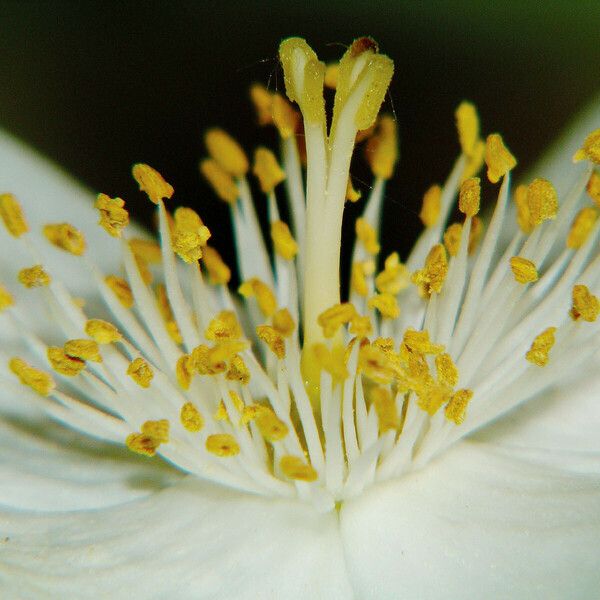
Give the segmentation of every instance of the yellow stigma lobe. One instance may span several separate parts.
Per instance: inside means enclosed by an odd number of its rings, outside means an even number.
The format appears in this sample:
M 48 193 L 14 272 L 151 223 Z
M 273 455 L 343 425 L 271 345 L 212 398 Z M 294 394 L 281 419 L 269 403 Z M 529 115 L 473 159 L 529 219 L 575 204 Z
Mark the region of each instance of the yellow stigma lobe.
M 600 127 L 588 135 L 583 144 L 581 149 L 578 150 L 573 157 L 573 161 L 576 162 L 583 160 L 588 160 L 596 164 L 600 165 Z
M 469 389 L 462 389 L 454 393 L 450 399 L 445 409 L 445 415 L 448 420 L 452 421 L 457 425 L 463 424 L 466 414 L 466 409 L 473 396 L 473 391 Z
M 160 173 L 148 165 L 141 163 L 133 165 L 132 174 L 139 186 L 139 189 L 147 194 L 148 198 L 155 204 L 159 204 L 161 200 L 171 198 L 174 192 L 173 187 L 168 183 L 164 179 Z
M 398 156 L 397 128 L 395 120 L 390 115 L 381 115 L 378 120 L 376 133 L 368 140 L 365 150 L 365 155 L 370 166 L 374 176 L 387 180 L 392 177 L 394 169 Z
M 132 291 L 127 281 L 120 277 L 113 275 L 105 276 L 105 282 L 115 295 L 124 308 L 132 308 L 134 304 L 134 299 Z
M 12 295 L 4 286 L 0 284 L 0 313 L 10 307 L 14 305 L 14 299 Z
M 555 342 L 555 337 L 556 327 L 549 327 L 536 337 L 532 343 L 530 350 L 526 354 L 526 359 L 535 365 L 543 367 L 548 363 L 549 357 L 549 353 Z
M 600 209 L 600 175 L 598 171 L 594 170 L 591 175 L 586 187 L 587 192 L 594 202 Z
M 468 217 L 474 217 L 479 212 L 481 191 L 479 178 L 473 177 L 467 179 L 462 182 L 459 193 L 459 203 L 458 201 L 459 210 Z
M 200 172 L 206 179 L 213 189 L 213 190 L 220 199 L 231 204 L 235 204 L 238 197 L 238 189 L 236 184 L 231 175 L 222 168 L 216 160 L 212 159 L 205 159 L 200 162 Z
M 97 342 L 85 339 L 74 339 L 66 342 L 64 346 L 64 353 L 70 357 L 79 359 L 85 361 L 89 361 L 101 363 L 102 359 Z
M 527 202 L 529 210 L 529 217 L 531 225 L 534 227 L 546 220 L 555 219 L 558 211 L 558 197 L 553 185 L 549 181 L 539 178 L 533 181 L 527 188 Z
M 51 281 L 50 276 L 46 273 L 41 265 L 34 265 L 34 266 L 20 270 L 18 274 L 18 281 L 27 288 L 41 287 L 49 285 Z
M 278 255 L 287 260 L 293 259 L 296 255 L 298 251 L 298 245 L 291 233 L 288 226 L 285 222 L 279 220 L 273 222 L 271 225 L 271 237 L 273 242 L 274 248 Z
M 254 175 L 258 178 L 261 189 L 264 193 L 271 193 L 278 184 L 285 180 L 286 176 L 284 171 L 281 168 L 274 154 L 269 149 L 262 147 L 258 147 L 255 152 L 253 171 Z
M 59 224 L 49 224 L 44 226 L 43 232 L 48 241 L 57 247 L 76 256 L 80 256 L 84 254 L 86 247 L 85 239 L 82 233 L 70 224 L 65 223 Z
M 458 107 L 455 112 L 456 122 L 461 148 L 464 155 L 469 157 L 473 155 L 476 149 L 476 145 L 479 140 L 479 118 L 475 106 L 471 103 L 467 101 L 463 101 Z
M 9 368 L 19 379 L 22 384 L 28 386 L 37 393 L 43 396 L 48 396 L 55 387 L 55 382 L 49 374 L 43 371 L 34 368 L 20 358 L 12 358 L 9 362 Z
M 127 374 L 141 387 L 148 388 L 154 376 L 154 374 L 149 364 L 142 358 L 138 357 L 130 363 L 127 369 Z
M 240 145 L 228 134 L 223 130 L 219 128 L 214 128 L 207 131 L 205 135 L 205 143 L 210 156 L 215 160 L 224 171 L 234 177 L 242 177 L 248 172 L 249 164 L 247 157 Z
M 515 279 L 518 283 L 525 284 L 537 281 L 539 277 L 535 264 L 530 260 L 520 257 L 515 256 L 510 259 L 510 266 Z
M 318 316 L 317 323 L 322 327 L 324 336 L 327 338 L 333 337 L 341 326 L 350 322 L 357 314 L 355 307 L 350 303 L 339 303 L 327 309 Z
M 129 212 L 124 208 L 125 202 L 120 198 L 112 198 L 105 194 L 100 193 L 97 197 L 95 204 L 95 208 L 99 211 L 100 218 L 99 225 L 103 227 L 108 234 L 114 237 L 121 237 L 122 230 L 129 224 Z
M 256 332 L 259 339 L 266 343 L 272 352 L 281 360 L 285 358 L 285 344 L 283 336 L 271 326 L 267 325 L 261 325 L 256 328 Z
M 392 319 L 396 319 L 400 314 L 400 308 L 396 298 L 394 295 L 387 293 L 381 293 L 370 298 L 367 304 L 369 309 L 377 309 L 383 318 Z
M 377 233 L 373 227 L 363 218 L 358 218 L 355 223 L 355 231 L 358 238 L 363 245 L 365 249 L 369 254 L 374 255 L 378 254 L 380 250 L 380 246 L 377 239 Z
M 255 297 L 259 307 L 264 316 L 269 317 L 273 315 L 277 308 L 276 298 L 269 286 L 257 278 L 251 278 L 242 284 L 238 289 L 239 292 L 243 297 L 248 298 Z
M 85 367 L 85 361 L 74 357 L 68 356 L 62 348 L 53 346 L 47 348 L 47 357 L 53 370 L 62 375 L 70 377 L 73 377 L 79 374 Z
M 206 246 L 203 251 L 203 262 L 208 272 L 209 276 L 210 282 L 215 285 L 227 284 L 231 278 L 231 271 L 227 265 L 225 264 L 217 250 L 210 246 Z
M 572 292 L 572 307 L 569 314 L 574 321 L 582 320 L 588 322 L 595 322 L 600 313 L 600 300 L 594 295 L 593 295 L 585 285 L 575 285 Z
M 491 183 L 496 183 L 505 175 L 516 166 L 517 162 L 515 158 L 505 146 L 501 136 L 498 134 L 492 134 L 487 137 L 485 153 L 485 161 L 488 168 L 487 175 Z
M 432 185 L 425 193 L 423 197 L 422 206 L 419 216 L 421 220 L 426 227 L 433 227 L 438 221 L 441 209 L 441 195 L 442 191 L 440 185 Z
M 239 454 L 240 448 L 235 438 L 230 434 L 212 434 L 207 437 L 205 445 L 208 452 L 219 457 L 231 457 Z
M 123 338 L 117 328 L 109 322 L 98 319 L 92 319 L 87 321 L 85 328 L 85 333 L 99 344 L 108 344 L 119 341 Z
M 186 430 L 193 433 L 200 431 L 204 425 L 204 420 L 201 414 L 195 406 L 191 402 L 187 402 L 181 407 L 180 414 L 180 419 L 181 423 Z
M 577 249 L 582 247 L 588 238 L 593 229 L 598 218 L 598 211 L 592 207 L 583 207 L 576 216 L 573 222 L 566 241 L 566 245 L 568 248 Z
M 0 217 L 10 235 L 17 238 L 28 232 L 28 226 L 21 207 L 14 195 L 8 193 L 0 194 Z
M 434 293 L 441 293 L 448 270 L 448 264 L 445 247 L 441 244 L 437 244 L 432 247 L 426 258 L 424 268 L 414 273 L 412 277 L 412 282 L 419 286 L 422 296 L 429 297 Z
M 280 466 L 281 470 L 288 478 L 299 481 L 310 482 L 317 480 L 318 474 L 312 466 L 307 464 L 299 457 L 288 455 L 284 455 L 280 461 Z

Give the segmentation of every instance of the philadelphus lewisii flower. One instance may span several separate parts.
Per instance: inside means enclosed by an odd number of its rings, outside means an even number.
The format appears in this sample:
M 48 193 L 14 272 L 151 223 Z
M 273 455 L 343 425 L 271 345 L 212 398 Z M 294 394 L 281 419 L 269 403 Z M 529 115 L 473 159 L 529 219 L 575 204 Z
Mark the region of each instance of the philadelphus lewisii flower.
M 146 163 L 133 166 L 133 176 L 158 213 L 159 242 L 141 237 L 130 224 L 124 200 L 99 194 L 94 211 L 81 190 L 9 138 L 2 137 L 0 299 L 1 381 L 0 589 L 2 598 L 340 598 L 591 598 L 600 591 L 600 418 L 598 381 L 600 258 L 598 250 L 600 190 L 600 130 L 579 132 L 575 164 L 565 170 L 562 151 L 546 172 L 515 188 L 509 182 L 516 161 L 499 133 L 481 138 L 475 106 L 464 101 L 455 112 L 461 152 L 446 182 L 425 192 L 420 216 L 426 228 L 404 263 L 396 252 L 381 257 L 378 235 L 385 184 L 397 160 L 396 124 L 391 117 L 378 114 L 393 73 L 393 63 L 369 37 L 355 40 L 338 64 L 325 66 L 303 40 L 291 37 L 279 46 L 287 97 L 255 85 L 251 94 L 261 125 L 275 125 L 281 137 L 281 156 L 258 147 L 252 165 L 241 147 L 220 128 L 206 133 L 207 155 L 199 169 L 231 211 L 241 285 L 230 290 L 231 271 L 212 245 L 215 235 L 192 208 L 168 209 L 174 189 Z M 348 299 L 340 299 L 341 227 L 345 202 L 360 199 L 348 176 L 354 145 L 363 144 L 375 180 L 356 228 Z M 251 170 L 266 199 L 271 231 L 263 237 L 247 178 Z M 499 191 L 490 219 L 479 217 L 481 169 Z M 324 86 L 336 89 L 328 128 Z M 279 201 L 286 197 L 288 220 L 282 220 Z

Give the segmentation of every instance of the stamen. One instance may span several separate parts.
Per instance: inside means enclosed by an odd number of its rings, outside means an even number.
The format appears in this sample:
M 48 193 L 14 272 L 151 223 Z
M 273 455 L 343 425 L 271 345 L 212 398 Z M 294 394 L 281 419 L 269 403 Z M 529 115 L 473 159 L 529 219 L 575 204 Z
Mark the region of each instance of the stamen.
M 535 365 L 543 367 L 548 363 L 549 357 L 549 353 L 555 342 L 555 337 L 556 327 L 549 327 L 536 337 L 532 343 L 530 350 L 526 353 L 526 359 Z
M 277 304 L 275 296 L 268 286 L 258 278 L 252 278 L 245 282 L 238 288 L 238 292 L 245 298 L 250 298 L 255 297 L 258 303 L 260 309 L 264 316 L 269 317 L 273 315 L 277 308 Z
M 133 166 L 132 171 L 133 176 L 139 186 L 140 190 L 146 193 L 149 198 L 154 204 L 158 204 L 162 199 L 170 199 L 174 192 L 173 187 L 165 181 L 158 171 L 146 164 L 138 163 Z
M 265 325 L 261 325 L 256 328 L 256 331 L 258 338 L 265 342 L 271 350 L 280 360 L 285 358 L 285 344 L 283 336 L 271 326 Z
M 105 276 L 105 282 L 111 290 L 112 290 L 123 307 L 127 308 L 132 308 L 134 305 L 134 297 L 128 282 L 122 278 L 114 275 Z
M 440 244 L 436 244 L 431 249 L 426 258 L 424 268 L 414 273 L 412 277 L 412 282 L 419 286 L 422 296 L 429 297 L 434 293 L 441 293 L 448 271 L 448 263 L 444 246 Z
M 78 376 L 85 367 L 85 361 L 78 358 L 67 355 L 63 349 L 55 346 L 52 346 L 47 348 L 47 358 L 53 370 L 62 375 L 69 377 Z
M 463 101 L 457 108 L 455 114 L 457 131 L 458 129 L 459 139 L 462 151 L 467 156 L 472 156 L 476 149 L 476 145 L 479 140 L 479 118 L 475 107 L 471 102 Z
M 207 437 L 205 445 L 208 452 L 219 457 L 232 457 L 240 453 L 240 447 L 233 435 L 229 434 L 212 434 Z
M 222 200 L 231 204 L 235 204 L 239 195 L 237 186 L 232 176 L 223 169 L 215 159 L 205 159 L 200 162 L 200 171 L 211 186 L 218 197 Z
M 21 284 L 28 288 L 48 286 L 50 284 L 51 280 L 50 276 L 46 273 L 41 265 L 35 265 L 31 267 L 22 269 L 18 272 L 18 279 Z
M 242 177 L 248 172 L 249 164 L 247 157 L 239 144 L 228 134 L 223 129 L 215 128 L 206 132 L 205 137 L 205 143 L 210 156 L 215 160 L 224 171 L 235 177 Z
M 116 327 L 110 323 L 99 319 L 92 319 L 87 321 L 84 332 L 99 344 L 110 344 L 116 342 L 121 341 L 122 336 Z
M 10 307 L 14 305 L 14 298 L 4 286 L 0 284 L 0 313 Z
M 340 303 L 329 308 L 319 315 L 317 321 L 322 328 L 324 337 L 331 338 L 335 335 L 341 326 L 350 322 L 357 314 L 355 307 L 350 303 Z
M 462 389 L 453 394 L 445 409 L 445 415 L 448 420 L 453 421 L 457 426 L 464 422 L 466 414 L 466 409 L 473 397 L 473 391 L 469 389 Z
M 385 259 L 384 266 L 384 270 L 377 275 L 375 279 L 375 285 L 380 292 L 389 294 L 396 295 L 410 286 L 410 273 L 408 269 L 404 264 L 400 262 L 398 252 L 393 252 Z
M 377 234 L 373 226 L 368 223 L 364 218 L 359 218 L 356 220 L 355 227 L 356 235 L 368 253 L 372 255 L 377 255 L 381 249 L 377 239 Z
M 440 186 L 436 184 L 430 187 L 425 193 L 423 197 L 422 206 L 419 216 L 421 220 L 426 227 L 432 227 L 437 224 L 441 210 L 441 195 L 442 191 Z
M 206 246 L 203 251 L 203 262 L 208 272 L 211 283 L 215 285 L 223 285 L 228 283 L 231 278 L 231 272 L 228 266 L 223 261 L 217 250 L 210 246 Z
M 600 209 L 600 174 L 598 171 L 594 170 L 591 175 L 586 187 L 587 192 L 594 202 Z
M 316 481 L 318 477 L 317 471 L 311 466 L 305 463 L 301 458 L 295 456 L 285 455 L 280 460 L 280 468 L 285 475 L 291 479 L 299 481 L 310 482 Z
M 400 314 L 400 308 L 396 298 L 394 295 L 387 293 L 381 293 L 370 298 L 367 304 L 369 309 L 377 309 L 384 318 L 391 319 L 396 319 Z
M 525 284 L 537 281 L 539 277 L 536 265 L 530 260 L 520 257 L 515 256 L 510 259 L 510 266 L 515 279 L 518 283 Z
M 271 225 L 271 236 L 274 246 L 274 248 L 278 255 L 287 260 L 292 260 L 298 252 L 298 245 L 292 236 L 288 226 L 285 222 L 279 220 L 273 222 Z
M 597 129 L 588 135 L 583 144 L 581 149 L 576 152 L 572 161 L 577 162 L 583 160 L 589 160 L 596 164 L 600 164 L 600 129 Z
M 390 115 L 383 115 L 378 118 L 376 133 L 369 140 L 365 149 L 365 156 L 366 156 L 374 176 L 386 180 L 392 177 L 398 156 L 397 130 L 395 121 Z
M 150 383 L 154 377 L 154 373 L 149 364 L 142 358 L 138 357 L 130 363 L 127 369 L 127 374 L 141 387 L 146 388 L 150 387 Z
M 479 212 L 481 191 L 480 184 L 480 179 L 471 177 L 462 182 L 460 189 L 458 206 L 460 211 L 468 217 L 474 217 Z
M 566 244 L 567 248 L 578 249 L 584 245 L 592 231 L 598 218 L 598 211 L 592 207 L 584 207 L 578 213 L 573 222 L 567 238 Z
M 55 389 L 55 382 L 49 374 L 43 371 L 34 368 L 20 358 L 12 358 L 9 362 L 9 368 L 19 379 L 22 384 L 29 387 L 42 396 L 48 396 Z
M 5 193 L 0 195 L 0 217 L 10 235 L 17 238 L 28 232 L 29 229 L 20 205 L 17 200 L 12 194 Z
M 258 147 L 255 152 L 253 171 L 254 175 L 258 178 L 261 189 L 264 193 L 271 193 L 278 184 L 285 180 L 286 176 L 284 171 L 281 168 L 274 154 L 269 149 L 262 147 Z
M 80 256 L 84 254 L 86 247 L 85 239 L 82 233 L 70 224 L 65 223 L 59 224 L 49 224 L 44 226 L 43 231 L 46 238 L 55 246 L 76 256 Z
M 516 166 L 517 162 L 515 158 L 505 146 L 501 136 L 498 134 L 492 134 L 487 137 L 485 153 L 485 161 L 488 168 L 487 175 L 491 183 L 496 183 L 505 175 Z
M 593 295 L 585 285 L 575 285 L 572 292 L 572 307 L 569 314 L 574 321 L 583 320 L 583 321 L 592 322 L 596 321 L 600 313 L 600 300 L 594 295 Z
M 122 231 L 129 223 L 129 215 L 127 211 L 124 207 L 126 203 L 120 198 L 112 198 L 105 194 L 99 194 L 95 203 L 95 208 L 99 210 L 100 216 L 99 225 L 103 227 L 108 234 L 114 237 L 121 237 Z
M 64 346 L 64 351 L 67 356 L 85 361 L 89 361 L 101 363 L 102 359 L 97 342 L 85 339 L 74 339 L 66 342 Z
M 555 219 L 558 211 L 558 199 L 557 194 L 552 184 L 547 180 L 537 178 L 528 186 L 526 199 L 528 205 L 530 222 L 533 227 L 539 225 L 544 221 L 550 219 Z

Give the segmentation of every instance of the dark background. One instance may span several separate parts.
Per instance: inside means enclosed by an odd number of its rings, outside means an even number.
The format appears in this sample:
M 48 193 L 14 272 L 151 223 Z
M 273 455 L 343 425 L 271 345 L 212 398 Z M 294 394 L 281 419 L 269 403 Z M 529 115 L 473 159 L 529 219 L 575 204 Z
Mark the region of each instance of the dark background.
M 247 94 L 249 83 L 257 81 L 281 87 L 281 76 L 275 57 L 281 37 L 302 34 L 325 61 L 341 56 L 344 45 L 359 35 L 372 35 L 395 61 L 396 72 L 385 108 L 396 112 L 401 136 L 401 158 L 396 177 L 388 189 L 386 229 L 393 248 L 406 249 L 420 229 L 417 213 L 423 191 L 432 183 L 443 180 L 458 152 L 452 111 L 464 97 L 478 104 L 484 132 L 500 131 L 519 160 L 522 173 L 574 114 L 600 90 L 600 1 L 530 2 L 291 2 L 120 2 L 94 1 L 16 2 L 0 0 L 0 125 L 45 153 L 95 190 L 124 197 L 135 218 L 149 224 L 151 212 L 130 178 L 130 164 L 140 160 L 155 166 L 176 188 L 175 203 L 193 205 L 215 231 L 228 213 L 198 177 L 197 162 L 203 154 L 202 131 L 217 123 L 236 135 L 248 150 L 263 142 L 276 144 L 275 135 L 257 128 Z M 369 175 L 357 159 L 353 172 L 357 187 L 367 190 Z M 226 255 L 230 244 L 228 229 L 220 226 L 215 243 Z

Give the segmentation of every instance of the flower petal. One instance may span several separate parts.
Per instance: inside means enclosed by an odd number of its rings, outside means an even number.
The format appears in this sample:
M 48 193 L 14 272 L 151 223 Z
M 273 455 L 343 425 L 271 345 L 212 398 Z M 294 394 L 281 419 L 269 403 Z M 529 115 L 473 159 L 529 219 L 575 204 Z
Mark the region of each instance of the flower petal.
M 336 513 L 319 515 L 309 506 L 293 502 L 275 501 L 239 494 L 189 478 L 180 484 L 144 500 L 106 510 L 50 517 L 11 513 L 0 514 L 0 527 L 4 540 L 0 539 L 0 586 L 7 597 L 32 598 L 120 598 L 237 599 L 348 599 L 353 597 L 345 572 Z
M 600 474 L 574 477 L 558 468 L 540 465 L 473 442 L 463 442 L 424 470 L 398 481 L 374 488 L 362 497 L 347 503 L 341 511 L 341 528 L 349 574 L 358 598 L 382 600 L 396 598 L 426 600 L 453 598 L 561 599 L 594 597 L 600 587 L 600 557 L 596 550 L 600 532 Z

